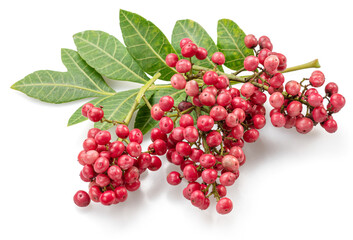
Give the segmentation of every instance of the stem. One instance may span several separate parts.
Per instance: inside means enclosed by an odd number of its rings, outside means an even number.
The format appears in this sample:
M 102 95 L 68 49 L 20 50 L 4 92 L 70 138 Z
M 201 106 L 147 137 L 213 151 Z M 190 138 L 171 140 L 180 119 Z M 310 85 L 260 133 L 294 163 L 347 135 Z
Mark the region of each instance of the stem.
M 149 101 L 146 97 L 147 96 L 143 95 L 142 98 L 145 102 L 149 109 L 152 109 L 152 106 Z
M 321 67 L 319 63 L 318 59 L 316 59 L 312 61 L 307 63 L 295 66 L 288 68 L 285 70 L 280 73 L 284 73 L 300 70 L 310 68 L 319 68 Z
M 134 112 L 135 112 L 136 108 L 139 104 L 144 95 L 144 94 L 153 84 L 161 75 L 160 73 L 156 73 L 140 90 L 137 95 L 135 99 L 134 103 L 129 112 L 124 120 L 125 124 L 128 125 L 132 117 Z

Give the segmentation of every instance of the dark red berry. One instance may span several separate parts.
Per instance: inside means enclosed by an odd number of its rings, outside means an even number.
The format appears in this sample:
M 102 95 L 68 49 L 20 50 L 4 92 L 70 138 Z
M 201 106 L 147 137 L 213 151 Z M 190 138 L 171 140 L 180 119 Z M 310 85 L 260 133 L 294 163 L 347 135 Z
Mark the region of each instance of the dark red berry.
M 77 206 L 81 207 L 85 207 L 89 205 L 90 203 L 90 199 L 91 201 L 90 197 L 87 192 L 80 190 L 79 192 L 78 190 L 74 196 L 74 202 Z

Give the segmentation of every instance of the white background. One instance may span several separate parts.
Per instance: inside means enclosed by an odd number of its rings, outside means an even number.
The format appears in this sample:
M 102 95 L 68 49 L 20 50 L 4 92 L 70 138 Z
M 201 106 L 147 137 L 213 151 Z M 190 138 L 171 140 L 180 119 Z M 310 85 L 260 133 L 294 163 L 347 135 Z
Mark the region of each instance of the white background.
M 2 1 L 0 6 L 1 46 L 0 58 L 1 138 L 0 176 L 2 189 L 0 195 L 0 239 L 144 239 L 148 237 L 155 239 L 212 239 L 228 237 L 235 239 L 353 239 L 353 181 L 352 80 L 352 26 L 353 18 L 349 1 L 219 1 L 119 1 L 33 1 Z M 185 185 L 174 187 L 168 185 L 164 179 L 172 168 L 166 161 L 160 171 L 146 174 L 142 177 L 142 189 L 130 194 L 127 202 L 109 208 L 93 203 L 87 208 L 77 208 L 71 200 L 76 190 L 88 188 L 79 178 L 80 165 L 75 161 L 87 131 L 92 125 L 88 122 L 66 128 L 67 121 L 71 115 L 84 101 L 55 105 L 40 102 L 10 88 L 12 84 L 34 71 L 41 69 L 65 71 L 60 59 L 60 47 L 75 49 L 71 35 L 84 30 L 102 30 L 114 35 L 122 40 L 119 24 L 119 8 L 137 13 L 152 21 L 170 38 L 174 24 L 179 19 L 190 18 L 200 23 L 216 41 L 217 19 L 231 18 L 247 33 L 252 33 L 257 36 L 268 35 L 274 45 L 274 50 L 286 54 L 289 67 L 319 58 L 327 80 L 337 82 L 347 102 L 346 107 L 335 117 L 340 128 L 336 134 L 327 134 L 319 125 L 309 135 L 299 135 L 294 130 L 276 129 L 269 124 L 262 130 L 258 142 L 246 145 L 247 162 L 241 169 L 240 179 L 229 190 L 229 196 L 234 202 L 233 212 L 225 216 L 216 214 L 214 202 L 206 212 L 198 210 L 182 197 L 182 189 Z M 286 80 L 307 78 L 311 70 L 289 74 Z M 110 85 L 118 90 L 137 86 L 110 81 Z M 150 141 L 145 137 L 145 147 Z

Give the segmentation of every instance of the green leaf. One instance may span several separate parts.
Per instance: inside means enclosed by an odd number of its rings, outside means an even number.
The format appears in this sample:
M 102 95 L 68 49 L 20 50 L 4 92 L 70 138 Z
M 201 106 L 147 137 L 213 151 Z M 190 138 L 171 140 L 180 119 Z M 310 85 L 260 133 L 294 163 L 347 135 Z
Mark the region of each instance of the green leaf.
M 245 34 L 239 27 L 236 23 L 228 19 L 222 19 L 218 21 L 217 34 L 218 32 L 217 43 L 218 47 L 220 51 L 224 53 L 225 57 L 225 66 L 233 70 L 238 70 L 242 68 L 244 60 L 247 56 L 254 55 L 253 50 L 249 49 L 245 46 L 244 40 Z
M 135 82 L 145 84 L 148 80 L 148 78 L 144 72 L 129 54 L 126 48 L 118 39 L 113 36 L 101 31 L 85 31 L 75 34 L 73 38 L 79 53 L 82 58 L 99 73 L 113 80 L 118 80 Z
M 213 53 L 218 52 L 218 48 L 212 39 L 208 34 L 203 27 L 196 22 L 192 20 L 187 19 L 185 20 L 181 20 L 177 21 L 174 27 L 172 35 L 172 44 L 175 49 L 179 54 L 181 51 L 180 44 L 180 40 L 187 37 L 193 41 L 198 47 L 202 47 L 206 49 L 208 53 L 207 58 L 203 60 L 199 60 L 195 57 L 192 58 L 192 62 L 196 65 L 205 67 L 209 68 L 213 68 L 214 64 L 211 59 Z M 220 66 L 218 66 L 218 70 L 223 71 L 223 68 Z
M 11 88 L 22 92 L 29 96 L 45 102 L 54 103 L 62 103 L 90 97 L 97 97 L 114 95 L 115 91 L 107 85 L 103 78 L 81 58 L 76 51 L 68 49 L 62 49 L 61 52 L 63 65 L 64 64 L 68 71 L 66 72 L 61 72 L 46 70 L 37 71 L 28 75 L 23 79 L 12 85 Z
M 97 107 L 102 106 L 105 114 L 105 118 L 110 120 L 123 121 L 127 115 L 131 108 L 140 89 L 134 89 L 130 90 L 118 92 L 111 96 L 107 96 L 94 99 L 92 101 L 88 101 Z M 81 115 L 81 109 L 84 104 L 73 113 L 68 122 L 68 127 L 73 125 L 84 121 L 89 119 Z M 109 129 L 113 125 L 109 123 L 95 123 L 95 127 L 98 127 L 104 130 Z M 154 92 L 153 90 L 145 91 L 145 95 L 147 99 L 151 98 Z M 142 100 L 135 110 L 137 110 L 144 106 L 145 102 Z
M 160 80 L 170 80 L 171 76 L 178 72 L 174 69 L 166 65 L 165 58 L 169 53 L 176 53 L 174 49 L 165 36 L 153 23 L 138 15 L 124 10 L 120 10 L 120 25 L 124 40 L 127 49 L 131 55 L 142 68 L 146 72 L 151 76 L 160 71 L 161 75 Z
M 134 128 L 138 128 L 143 132 L 141 133 L 145 134 L 158 125 L 158 121 L 156 121 L 151 117 L 150 110 L 147 105 L 145 105 L 139 110 L 135 119 L 135 120 Z M 178 105 L 181 101 L 185 99 L 186 93 L 185 95 L 185 90 L 178 90 L 173 88 L 173 87 L 169 85 L 165 88 L 161 89 L 155 92 L 149 101 L 150 101 L 151 105 L 158 103 L 160 98 L 164 96 L 168 95 L 174 98 L 174 105 Z

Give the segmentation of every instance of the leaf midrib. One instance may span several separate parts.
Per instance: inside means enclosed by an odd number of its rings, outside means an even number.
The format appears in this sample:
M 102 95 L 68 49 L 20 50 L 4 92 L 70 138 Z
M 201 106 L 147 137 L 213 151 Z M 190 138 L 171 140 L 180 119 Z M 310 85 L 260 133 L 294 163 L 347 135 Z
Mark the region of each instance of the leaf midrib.
M 113 93 L 102 91 L 98 91 L 87 88 L 82 87 L 74 85 L 68 84 L 49 83 L 42 83 L 34 84 L 36 83 L 32 83 L 30 84 L 26 84 L 16 85 L 13 87 L 21 87 L 38 86 L 52 86 L 67 87 L 76 88 L 78 89 L 87 91 L 104 95 L 108 95 L 111 96 L 117 93 Z

